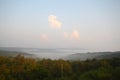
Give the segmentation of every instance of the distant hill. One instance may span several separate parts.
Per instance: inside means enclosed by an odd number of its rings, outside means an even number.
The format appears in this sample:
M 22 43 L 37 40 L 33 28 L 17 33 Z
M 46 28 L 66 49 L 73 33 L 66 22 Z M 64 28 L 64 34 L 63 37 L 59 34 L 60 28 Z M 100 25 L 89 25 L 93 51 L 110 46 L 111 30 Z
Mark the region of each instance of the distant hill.
M 4 56 L 13 57 L 18 56 L 16 55 L 20 54 L 26 57 L 33 57 L 35 55 L 31 54 L 30 54 L 22 52 L 12 51 L 8 51 L 0 50 L 0 56 Z
M 92 59 L 96 58 L 94 59 L 104 59 L 108 58 L 106 59 L 111 58 L 120 58 L 120 51 L 116 51 L 118 52 L 100 52 L 86 53 L 78 53 L 70 55 L 67 56 L 62 59 L 69 60 L 81 60 Z

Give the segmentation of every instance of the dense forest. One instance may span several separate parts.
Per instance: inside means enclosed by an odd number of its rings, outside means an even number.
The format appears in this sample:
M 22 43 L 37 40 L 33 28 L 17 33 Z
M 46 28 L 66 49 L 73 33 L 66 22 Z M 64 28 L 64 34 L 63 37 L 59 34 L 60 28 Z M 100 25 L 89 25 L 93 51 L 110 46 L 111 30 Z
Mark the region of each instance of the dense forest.
M 59 60 L 43 59 L 42 60 L 38 59 L 28 58 L 21 55 L 17 55 L 16 57 L 10 57 L 0 56 L 0 80 L 120 80 L 120 58 L 105 59 L 97 60 L 96 59 L 88 60 L 88 59 L 84 61 L 68 61 L 60 59 Z

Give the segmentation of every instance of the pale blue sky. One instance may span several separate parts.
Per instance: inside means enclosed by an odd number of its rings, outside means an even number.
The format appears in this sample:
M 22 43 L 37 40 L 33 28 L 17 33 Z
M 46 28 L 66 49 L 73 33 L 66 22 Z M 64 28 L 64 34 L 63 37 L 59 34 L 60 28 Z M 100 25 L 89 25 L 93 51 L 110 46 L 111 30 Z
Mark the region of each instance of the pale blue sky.
M 120 35 L 119 37 L 120 31 L 120 0 L 0 0 L 0 47 L 19 47 L 48 48 L 82 48 L 89 49 L 108 50 L 120 50 Z M 51 15 L 58 17 L 54 20 L 49 22 L 48 17 Z M 54 22 L 59 24 L 60 23 L 61 24 L 59 29 L 58 30 L 58 25 L 56 23 L 53 27 L 49 24 L 53 23 L 54 25 Z

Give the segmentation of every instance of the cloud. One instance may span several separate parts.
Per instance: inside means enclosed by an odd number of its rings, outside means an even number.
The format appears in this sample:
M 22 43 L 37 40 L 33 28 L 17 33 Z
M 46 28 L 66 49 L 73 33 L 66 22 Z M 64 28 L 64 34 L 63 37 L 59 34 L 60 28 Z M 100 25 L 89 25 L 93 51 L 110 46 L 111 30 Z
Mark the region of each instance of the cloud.
M 49 15 L 48 17 L 49 25 L 53 28 L 55 28 L 60 29 L 62 24 L 58 19 L 57 21 L 57 17 L 54 15 Z
M 41 34 L 41 38 L 45 40 L 49 38 L 48 37 L 46 34 Z
M 65 38 L 68 38 L 69 36 L 67 32 L 64 32 L 63 35 Z
M 71 39 L 69 38 L 74 39 L 80 39 L 80 36 L 78 31 L 76 30 L 74 30 L 74 32 L 73 30 L 71 34 L 69 34 L 66 32 L 63 33 L 64 38 L 68 38 Z
M 79 39 L 80 38 L 79 33 L 77 30 L 74 30 L 71 35 L 71 38 Z

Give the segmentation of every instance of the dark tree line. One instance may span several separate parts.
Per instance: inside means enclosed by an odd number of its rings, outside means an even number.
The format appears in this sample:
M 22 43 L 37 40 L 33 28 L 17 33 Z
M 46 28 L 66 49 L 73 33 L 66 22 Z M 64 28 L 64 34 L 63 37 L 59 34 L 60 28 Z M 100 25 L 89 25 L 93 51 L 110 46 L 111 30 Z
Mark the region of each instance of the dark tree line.
M 120 58 L 105 59 L 99 60 L 94 59 L 90 60 L 82 61 L 66 61 L 61 59 L 59 60 L 55 60 L 47 59 L 37 60 L 30 58 L 26 58 L 23 56 L 19 55 L 15 57 L 6 57 L 0 56 L 0 80 L 120 80 Z

